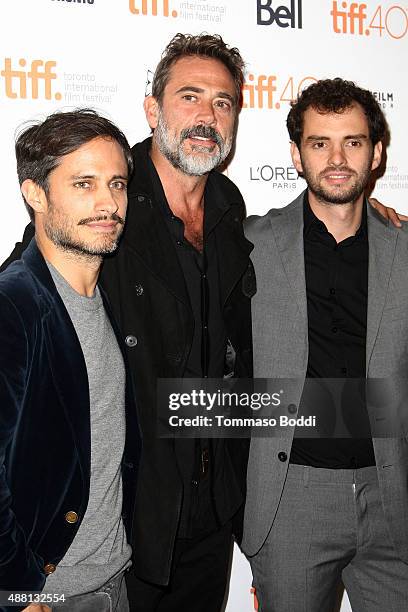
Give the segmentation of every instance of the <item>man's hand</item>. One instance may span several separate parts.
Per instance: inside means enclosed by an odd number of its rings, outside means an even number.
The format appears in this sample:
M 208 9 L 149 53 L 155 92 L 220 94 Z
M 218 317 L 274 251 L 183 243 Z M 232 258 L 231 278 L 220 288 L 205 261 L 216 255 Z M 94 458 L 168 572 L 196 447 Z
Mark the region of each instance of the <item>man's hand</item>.
M 394 226 L 398 227 L 402 227 L 401 221 L 408 221 L 408 216 L 396 213 L 395 209 L 386 206 L 381 203 L 375 198 L 369 198 L 369 201 L 372 207 L 376 209 L 385 219 L 389 219 L 393 224 Z
M 21 612 L 52 612 L 51 608 L 48 606 L 44 604 L 31 604 L 27 607 Z

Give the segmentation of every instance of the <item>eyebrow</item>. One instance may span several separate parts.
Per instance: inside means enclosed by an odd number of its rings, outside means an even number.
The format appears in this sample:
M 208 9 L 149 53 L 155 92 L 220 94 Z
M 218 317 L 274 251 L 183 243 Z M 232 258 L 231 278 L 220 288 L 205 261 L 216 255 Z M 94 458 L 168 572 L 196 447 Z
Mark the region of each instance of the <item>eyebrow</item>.
M 187 91 L 191 91 L 197 93 L 204 93 L 205 89 L 194 86 L 183 86 L 176 91 L 176 93 L 181 93 Z M 215 97 L 219 97 L 227 99 L 232 103 L 236 103 L 234 97 L 230 94 L 226 92 L 218 91 Z
M 356 139 L 369 139 L 368 135 L 361 133 L 357 134 L 347 135 L 343 137 L 343 140 Z M 326 141 L 330 140 L 330 138 L 326 136 L 311 135 L 306 138 L 306 141 Z
M 79 180 L 91 179 L 95 179 L 99 178 L 95 175 L 90 175 L 87 174 L 83 175 L 73 175 L 69 178 L 72 180 Z M 110 180 L 115 180 L 119 179 L 128 181 L 128 176 L 118 175 L 113 175 Z

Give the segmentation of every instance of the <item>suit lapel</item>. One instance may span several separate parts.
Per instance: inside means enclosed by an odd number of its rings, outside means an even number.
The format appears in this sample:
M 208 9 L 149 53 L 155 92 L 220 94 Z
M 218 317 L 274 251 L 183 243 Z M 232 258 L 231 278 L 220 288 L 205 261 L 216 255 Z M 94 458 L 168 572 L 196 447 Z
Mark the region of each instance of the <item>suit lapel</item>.
M 85 362 L 79 341 L 71 320 L 61 300 L 61 306 L 57 305 L 52 309 L 44 321 L 46 344 L 54 382 L 59 394 L 66 416 L 67 421 L 70 425 L 79 457 L 80 464 L 85 483 L 89 483 L 90 475 L 91 446 L 89 384 Z
M 369 257 L 368 284 L 367 329 L 366 352 L 366 371 L 368 372 L 370 360 L 379 328 L 380 323 L 386 300 L 398 236 L 398 230 L 392 227 L 369 205 L 367 205 L 368 217 Z
M 44 304 L 43 324 L 45 341 L 54 382 L 60 398 L 67 420 L 71 427 L 74 441 L 78 452 L 80 464 L 84 479 L 85 486 L 89 485 L 91 443 L 90 422 L 89 385 L 85 362 L 80 344 L 72 322 L 54 284 L 50 273 L 44 260 L 33 239 L 21 258 L 42 286 L 41 297 Z
M 307 315 L 307 304 L 304 260 L 303 221 L 303 192 L 293 203 L 278 216 L 271 217 L 271 225 L 274 236 L 281 258 L 282 264 L 286 274 L 291 291 L 301 313 Z

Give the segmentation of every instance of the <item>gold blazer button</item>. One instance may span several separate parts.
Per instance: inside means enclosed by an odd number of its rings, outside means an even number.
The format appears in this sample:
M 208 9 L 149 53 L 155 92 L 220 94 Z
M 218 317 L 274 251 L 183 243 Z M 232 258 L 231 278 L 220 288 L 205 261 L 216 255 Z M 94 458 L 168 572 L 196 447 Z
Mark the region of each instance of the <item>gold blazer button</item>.
M 76 512 L 74 511 L 68 511 L 65 515 L 65 519 L 67 523 L 73 524 L 77 522 L 78 520 L 78 516 Z

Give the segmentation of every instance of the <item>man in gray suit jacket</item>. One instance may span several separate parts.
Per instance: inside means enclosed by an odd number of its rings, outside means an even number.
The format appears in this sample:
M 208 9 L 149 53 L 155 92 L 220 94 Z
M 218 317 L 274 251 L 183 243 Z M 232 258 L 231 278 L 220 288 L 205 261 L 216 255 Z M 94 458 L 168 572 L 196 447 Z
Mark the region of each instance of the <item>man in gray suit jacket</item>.
M 352 435 L 347 438 L 300 438 L 292 427 L 285 438 L 252 439 L 248 470 L 248 488 L 242 548 L 250 559 L 261 612 L 334 612 L 340 583 L 344 581 L 354 612 L 402 612 L 408 605 L 408 437 L 403 427 L 394 437 L 363 435 L 377 419 L 387 417 L 387 411 L 375 395 L 373 404 L 348 391 L 352 379 L 379 378 L 395 381 L 408 376 L 408 227 L 398 230 L 369 207 L 363 193 L 372 171 L 380 165 L 386 122 L 373 94 L 341 79 L 319 81 L 304 91 L 287 116 L 294 165 L 307 181 L 308 189 L 286 208 L 270 210 L 264 217 L 250 217 L 245 232 L 255 246 L 252 257 L 257 279 L 257 292 L 253 300 L 254 376 L 265 378 L 293 378 L 298 380 L 298 401 L 287 408 L 292 414 L 298 412 L 305 378 L 343 379 L 342 411 L 346 413 Z M 334 415 L 330 401 L 323 406 L 327 418 Z

